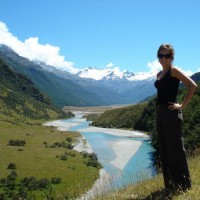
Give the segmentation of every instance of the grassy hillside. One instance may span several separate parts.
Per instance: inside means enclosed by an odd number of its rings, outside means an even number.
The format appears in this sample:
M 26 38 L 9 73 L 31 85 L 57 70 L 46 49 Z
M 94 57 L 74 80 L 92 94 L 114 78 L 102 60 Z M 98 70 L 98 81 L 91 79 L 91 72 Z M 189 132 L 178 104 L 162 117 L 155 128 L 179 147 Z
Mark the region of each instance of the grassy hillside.
M 114 109 L 106 111 L 93 121 L 92 124 L 94 126 L 100 127 L 117 128 L 125 128 L 132 129 L 138 117 L 142 112 L 146 105 L 146 103 L 142 103 L 142 104 L 133 105 L 121 108 Z
M 4 123 L 0 122 L 1 127 L 0 132 L 1 137 L 0 142 L 0 152 L 1 150 L 0 159 L 0 199 L 11 199 L 12 196 L 21 196 L 27 197 L 24 199 L 30 199 L 41 200 L 46 199 L 49 194 L 52 198 L 50 199 L 70 199 L 73 197 L 77 197 L 84 193 L 90 188 L 91 188 L 94 182 L 99 177 L 99 169 L 91 166 L 87 166 L 88 158 L 77 152 L 71 149 L 70 146 L 76 142 L 77 137 L 81 137 L 79 133 L 71 132 L 61 132 L 56 130 L 52 127 L 47 127 L 39 125 L 22 125 L 18 126 L 8 123 Z M 10 141 L 24 141 L 26 145 L 20 146 L 14 145 L 12 146 Z M 61 183 L 51 183 L 51 179 L 55 177 L 61 179 Z M 16 167 L 15 169 L 8 169 L 9 164 L 14 163 Z M 59 147 L 59 144 L 66 144 L 66 147 Z M 21 182 L 25 179 L 27 179 L 27 184 Z M 17 177 L 13 177 L 13 172 L 16 173 Z M 39 187 L 39 182 L 42 186 Z M 45 183 L 49 183 L 46 186 Z
M 199 171 L 200 165 L 200 150 L 198 150 L 197 152 L 196 150 L 194 157 L 190 157 L 189 162 L 189 166 L 191 175 L 192 183 L 192 188 L 189 190 L 185 192 L 178 192 L 171 194 L 168 191 L 164 190 L 164 187 L 163 178 L 161 174 L 158 175 L 154 178 L 132 185 L 129 186 L 120 190 L 114 191 L 100 197 L 95 198 L 95 200 L 172 200 L 170 199 L 177 200 L 199 200 L 200 198 L 200 169 Z
M 2 61 L 0 59 L 0 137 L 0 199 L 10 200 L 13 199 L 34 199 L 38 200 L 49 199 L 70 199 L 79 196 L 87 191 L 92 186 L 94 182 L 99 176 L 99 165 L 93 167 L 90 163 L 98 164 L 92 155 L 84 155 L 72 149 L 80 134 L 73 132 L 61 132 L 56 130 L 52 127 L 46 127 L 41 124 L 47 121 L 60 118 L 68 118 L 72 116 L 72 113 L 66 113 L 54 107 L 47 97 L 35 88 L 32 81 L 14 71 Z
M 0 91 L 1 89 L 0 98 L 0 121 L 6 121 L 14 123 L 18 123 L 27 121 L 30 119 L 44 119 L 42 120 L 54 119 L 64 117 L 69 117 L 73 116 L 69 113 L 67 114 L 59 109 L 55 108 L 48 98 L 37 90 L 31 81 L 24 76 L 15 72 L 0 59 Z

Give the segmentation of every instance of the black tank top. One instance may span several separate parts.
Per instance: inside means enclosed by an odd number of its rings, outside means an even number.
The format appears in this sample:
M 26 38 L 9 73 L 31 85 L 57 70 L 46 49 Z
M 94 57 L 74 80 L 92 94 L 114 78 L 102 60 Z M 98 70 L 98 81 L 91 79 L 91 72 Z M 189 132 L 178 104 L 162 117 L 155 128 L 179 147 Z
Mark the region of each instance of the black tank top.
M 167 73 L 166 73 L 164 77 L 163 76 L 160 80 L 156 80 L 154 84 L 157 89 L 157 98 L 156 105 L 164 105 L 169 103 L 167 102 L 172 102 L 176 103 L 177 101 L 177 97 L 178 89 L 180 81 L 180 80 L 176 78 L 171 76 L 171 68 L 170 68 Z

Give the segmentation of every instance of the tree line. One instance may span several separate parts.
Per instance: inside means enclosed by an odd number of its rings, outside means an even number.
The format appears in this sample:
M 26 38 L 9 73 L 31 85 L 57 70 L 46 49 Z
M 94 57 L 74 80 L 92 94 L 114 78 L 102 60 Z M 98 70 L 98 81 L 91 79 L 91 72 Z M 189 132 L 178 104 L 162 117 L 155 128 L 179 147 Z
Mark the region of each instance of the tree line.
M 98 117 L 93 120 L 92 125 L 101 127 L 118 128 L 123 128 L 143 131 L 150 135 L 151 139 L 151 144 L 156 150 L 156 157 L 160 156 L 159 155 L 158 143 L 156 129 L 155 117 L 156 97 L 152 97 L 148 102 L 117 109 L 110 110 L 105 112 Z M 199 113 L 200 107 L 200 88 L 199 90 L 200 83 L 198 83 L 198 87 L 196 92 L 191 101 L 183 111 L 183 118 L 184 118 L 182 127 L 184 139 L 184 142 L 186 150 L 189 154 L 193 154 L 196 149 L 200 147 L 200 111 Z M 179 90 L 178 98 L 178 102 L 182 102 L 187 92 L 185 88 L 181 87 Z

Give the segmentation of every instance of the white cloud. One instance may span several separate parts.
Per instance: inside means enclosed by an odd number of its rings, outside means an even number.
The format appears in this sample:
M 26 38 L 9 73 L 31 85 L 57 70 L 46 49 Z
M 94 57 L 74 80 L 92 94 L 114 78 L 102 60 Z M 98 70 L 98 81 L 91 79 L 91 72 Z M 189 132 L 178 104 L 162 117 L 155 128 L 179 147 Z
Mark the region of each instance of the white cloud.
M 52 45 L 48 44 L 43 45 L 39 43 L 39 41 L 38 37 L 31 37 L 27 39 L 23 42 L 21 41 L 10 33 L 5 23 L 4 23 L 0 21 L 0 44 L 4 44 L 10 47 L 11 48 L 21 56 L 25 57 L 31 60 L 39 60 L 47 64 L 55 67 L 62 70 L 72 72 L 70 73 L 75 73 L 80 70 L 75 68 L 73 63 L 71 62 L 65 61 L 65 57 L 59 54 L 60 48 Z
M 156 60 L 152 62 L 148 62 L 147 65 L 149 69 L 150 67 L 150 71 L 153 73 L 156 73 L 162 69 L 162 67 L 158 61 L 159 60 Z
M 139 72 L 135 74 L 136 75 L 129 78 L 127 79 L 131 81 L 138 80 L 142 80 L 150 78 L 155 78 L 155 77 L 158 72 L 159 71 L 163 68 L 162 67 L 158 61 L 156 60 L 152 62 L 148 62 L 147 65 L 149 69 L 150 67 L 150 71 L 148 72 Z
M 21 56 L 25 57 L 31 60 L 38 60 L 44 62 L 45 64 L 53 66 L 57 68 L 65 71 L 69 71 L 71 73 L 76 73 L 80 71 L 80 69 L 75 68 L 73 62 L 66 61 L 64 56 L 60 55 L 60 48 L 56 46 L 53 46 L 49 44 L 40 44 L 39 42 L 39 38 L 37 37 L 33 37 L 27 38 L 24 42 L 20 40 L 11 33 L 9 31 L 5 23 L 4 23 L 0 21 L 0 44 L 4 44 L 10 47 L 11 48 Z M 107 64 L 105 69 L 101 70 L 94 69 L 89 72 L 91 74 L 82 74 L 84 77 L 84 75 L 89 78 L 93 78 L 97 80 L 101 79 L 103 77 L 112 73 L 116 76 L 120 77 L 121 79 L 124 75 L 124 72 L 120 71 L 120 67 L 115 65 L 111 62 Z M 150 67 L 150 72 L 142 72 L 138 73 L 135 77 L 139 78 L 139 76 L 143 77 L 155 74 L 160 70 L 162 69 L 161 65 L 159 64 L 158 60 L 154 60 L 156 61 L 146 63 L 149 69 Z M 179 67 L 177 67 L 187 75 L 191 75 L 194 74 L 190 71 L 184 71 Z
M 159 60 L 155 60 L 155 61 L 147 63 L 148 68 L 150 68 L 150 70 L 153 74 L 158 72 L 163 69 L 162 68 L 162 67 L 158 61 Z M 177 68 L 185 74 L 189 76 L 190 76 L 194 73 L 192 71 L 188 70 L 184 70 L 180 67 L 178 66 L 174 66 Z
M 105 68 L 110 68 L 114 66 L 115 65 L 111 62 L 105 66 L 107 67 Z

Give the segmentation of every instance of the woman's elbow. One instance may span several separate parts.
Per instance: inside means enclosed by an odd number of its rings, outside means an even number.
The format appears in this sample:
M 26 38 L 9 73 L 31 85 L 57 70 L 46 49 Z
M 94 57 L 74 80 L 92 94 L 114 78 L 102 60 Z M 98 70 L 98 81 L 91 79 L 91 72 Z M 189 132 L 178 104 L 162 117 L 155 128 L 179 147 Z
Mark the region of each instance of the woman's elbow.
M 190 86 L 195 92 L 197 88 L 197 84 L 193 81 L 191 85 Z

